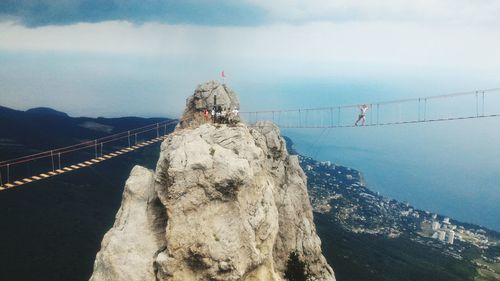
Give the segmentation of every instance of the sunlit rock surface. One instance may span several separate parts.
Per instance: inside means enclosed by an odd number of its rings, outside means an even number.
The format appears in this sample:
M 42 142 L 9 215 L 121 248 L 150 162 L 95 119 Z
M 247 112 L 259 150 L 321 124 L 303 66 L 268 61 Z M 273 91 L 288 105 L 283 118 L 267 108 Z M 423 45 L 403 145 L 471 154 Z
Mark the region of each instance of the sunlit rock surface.
M 155 173 L 140 167 L 134 168 L 125 188 L 122 205 L 117 215 L 115 224 L 103 239 L 101 251 L 97 254 L 92 281 L 111 280 L 184 280 L 284 280 L 287 259 L 292 251 L 297 251 L 302 259 L 307 263 L 313 280 L 335 280 L 333 272 L 321 253 L 320 240 L 316 233 L 306 187 L 306 178 L 299 165 L 297 157 L 288 155 L 285 143 L 277 128 L 272 123 L 259 123 L 251 128 L 243 124 L 225 125 L 206 123 L 198 126 L 180 127 L 162 143 L 160 155 Z

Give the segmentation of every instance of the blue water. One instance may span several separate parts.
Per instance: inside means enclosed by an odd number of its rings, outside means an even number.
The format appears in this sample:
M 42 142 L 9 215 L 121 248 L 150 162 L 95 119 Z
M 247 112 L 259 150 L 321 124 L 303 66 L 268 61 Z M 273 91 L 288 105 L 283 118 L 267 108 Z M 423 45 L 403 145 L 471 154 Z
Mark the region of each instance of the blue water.
M 378 127 L 327 129 L 284 129 L 281 133 L 292 138 L 299 153 L 311 156 L 319 160 L 329 160 L 335 163 L 351 167 L 361 171 L 369 187 L 385 196 L 409 203 L 418 208 L 449 216 L 458 220 L 478 224 L 500 232 L 500 144 L 499 133 L 500 123 L 498 119 L 471 120 Z

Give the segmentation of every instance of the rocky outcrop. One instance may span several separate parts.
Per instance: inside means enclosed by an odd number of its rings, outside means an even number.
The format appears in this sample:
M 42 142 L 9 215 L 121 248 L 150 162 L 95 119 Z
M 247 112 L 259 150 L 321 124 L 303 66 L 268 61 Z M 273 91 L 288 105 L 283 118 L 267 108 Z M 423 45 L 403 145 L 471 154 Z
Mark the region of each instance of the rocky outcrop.
M 321 252 L 320 241 L 316 233 L 306 187 L 306 178 L 299 165 L 297 157 L 288 155 L 285 143 L 277 128 L 272 123 L 259 123 L 253 128 L 243 124 L 233 125 L 205 124 L 192 128 L 179 128 L 162 143 L 160 156 L 154 173 L 139 167 L 134 168 L 125 188 L 122 204 L 114 226 L 106 235 L 96 259 L 92 281 L 111 280 L 170 280 L 174 281 L 205 280 L 283 280 L 287 261 L 291 252 L 296 251 L 309 267 L 312 280 L 334 280 L 333 272 Z
M 308 197 L 306 176 L 300 166 L 298 156 L 290 156 L 287 151 L 285 141 L 280 135 L 279 129 L 269 122 L 258 122 L 252 132 L 258 147 L 262 149 L 266 158 L 267 170 L 273 182 L 273 194 L 278 212 L 279 228 L 274 247 L 273 255 L 276 267 L 280 272 L 284 272 L 290 252 L 297 251 L 309 267 L 311 275 L 319 280 L 334 280 L 332 270 L 322 255 L 320 239 L 316 233 L 311 205 Z
M 105 235 L 101 244 L 101 249 L 96 257 L 93 274 L 90 281 L 110 280 L 155 280 L 156 273 L 152 265 L 158 253 L 165 248 L 165 238 L 166 216 L 165 209 L 159 200 L 154 190 L 154 172 L 136 165 L 132 170 L 130 176 L 126 182 L 121 206 L 116 216 L 115 223 L 109 232 Z
M 206 121 L 201 113 L 205 110 L 211 111 L 214 107 L 220 107 L 229 111 L 235 109 L 239 109 L 239 100 L 235 93 L 227 86 L 216 81 L 211 81 L 198 85 L 193 95 L 187 98 L 186 103 L 186 108 L 180 120 L 179 126 L 180 128 L 193 127 L 206 123 Z

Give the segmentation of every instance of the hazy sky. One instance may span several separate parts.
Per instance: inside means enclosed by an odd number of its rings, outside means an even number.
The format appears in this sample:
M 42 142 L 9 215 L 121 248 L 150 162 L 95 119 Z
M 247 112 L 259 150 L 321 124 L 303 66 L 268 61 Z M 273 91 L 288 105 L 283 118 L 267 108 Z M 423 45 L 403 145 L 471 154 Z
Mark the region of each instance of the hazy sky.
M 237 1 L 174 1 L 24 0 L 2 0 L 0 6 L 0 104 L 21 109 L 37 106 L 50 106 L 73 115 L 107 116 L 130 115 L 153 116 L 177 116 L 183 109 L 185 97 L 202 81 L 219 78 L 220 71 L 225 70 L 228 84 L 240 94 L 243 109 L 293 107 L 353 103 L 493 87 L 500 86 L 500 2 L 484 0 L 382 1 L 335 1 L 319 0 L 297 1 L 290 0 L 272 1 L 257 0 Z
M 75 116 L 179 116 L 184 107 L 186 97 L 203 81 L 220 78 L 221 69 L 225 71 L 228 84 L 239 94 L 243 110 L 309 107 L 360 103 L 432 95 L 500 86 L 500 1 L 496 0 L 272 0 L 197 0 L 170 1 L 150 0 L 135 1 L 131 0 L 0 0 L 0 105 L 21 109 L 47 105 Z M 430 124 L 322 131 L 284 131 L 296 138 L 302 152 L 360 169 L 367 177 L 369 186 L 387 195 L 433 211 L 448 214 L 464 220 L 484 224 L 500 231 L 500 183 L 499 118 L 495 119 L 448 122 L 437 125 Z

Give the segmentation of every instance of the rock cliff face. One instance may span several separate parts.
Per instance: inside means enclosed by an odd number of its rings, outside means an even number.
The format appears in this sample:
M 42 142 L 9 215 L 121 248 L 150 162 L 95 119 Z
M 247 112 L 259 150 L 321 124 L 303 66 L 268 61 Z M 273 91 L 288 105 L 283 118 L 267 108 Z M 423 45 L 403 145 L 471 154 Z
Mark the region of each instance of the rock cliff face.
M 101 249 L 96 257 L 93 275 L 90 280 L 155 280 L 155 271 L 152 265 L 158 252 L 165 248 L 165 236 L 166 216 L 165 209 L 158 198 L 154 190 L 154 173 L 146 168 L 135 165 L 126 183 L 121 206 L 116 216 L 114 227 L 105 235 L 101 244 Z
M 320 240 L 316 233 L 306 187 L 306 178 L 295 156 L 288 155 L 285 143 L 277 128 L 272 123 L 260 123 L 251 128 L 243 124 L 233 125 L 205 124 L 195 127 L 179 128 L 162 143 L 160 156 L 155 172 L 135 166 L 125 187 L 122 205 L 117 215 L 115 224 L 103 239 L 101 251 L 97 254 L 92 281 L 116 280 L 171 280 L 175 281 L 204 280 L 283 280 L 287 261 L 291 252 L 296 251 L 309 267 L 312 280 L 335 280 L 333 272 L 321 253 Z

